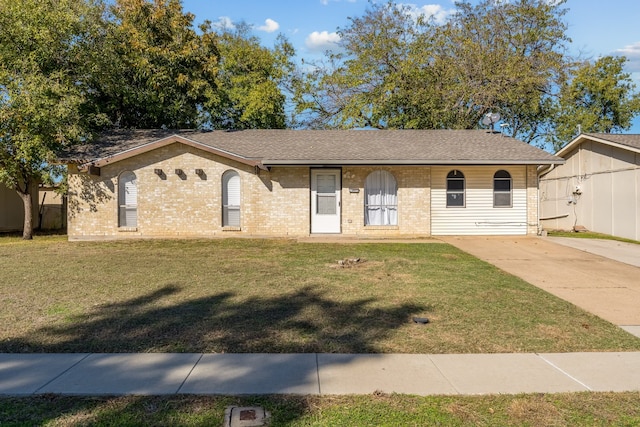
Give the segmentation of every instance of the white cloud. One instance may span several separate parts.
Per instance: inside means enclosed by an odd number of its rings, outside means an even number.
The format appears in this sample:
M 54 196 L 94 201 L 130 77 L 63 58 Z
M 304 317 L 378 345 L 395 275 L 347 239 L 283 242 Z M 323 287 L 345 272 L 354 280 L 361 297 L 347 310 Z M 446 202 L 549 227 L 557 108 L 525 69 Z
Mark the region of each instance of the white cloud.
M 265 20 L 265 25 L 257 27 L 258 30 L 270 33 L 277 31 L 280 27 L 280 25 L 275 21 L 269 18 Z
M 445 9 L 440 5 L 436 4 L 432 4 L 424 5 L 420 7 L 414 4 L 399 4 L 399 7 L 406 7 L 411 15 L 416 19 L 421 16 L 425 15 L 424 16 L 429 19 L 433 19 L 436 24 L 444 24 L 449 16 L 455 12 L 455 9 Z
M 306 38 L 305 43 L 306 47 L 311 51 L 316 52 L 322 52 L 333 49 L 337 46 L 337 44 L 340 40 L 340 36 L 335 32 L 330 33 L 326 31 L 318 32 L 319 31 L 314 31 Z
M 233 22 L 230 17 L 224 16 L 220 16 L 217 21 L 213 23 L 214 27 L 216 27 L 223 30 L 231 30 L 235 29 L 235 26 Z
M 621 49 L 614 51 L 614 54 L 618 56 L 624 56 L 629 60 L 626 64 L 626 68 L 629 72 L 640 73 L 640 42 L 636 42 Z

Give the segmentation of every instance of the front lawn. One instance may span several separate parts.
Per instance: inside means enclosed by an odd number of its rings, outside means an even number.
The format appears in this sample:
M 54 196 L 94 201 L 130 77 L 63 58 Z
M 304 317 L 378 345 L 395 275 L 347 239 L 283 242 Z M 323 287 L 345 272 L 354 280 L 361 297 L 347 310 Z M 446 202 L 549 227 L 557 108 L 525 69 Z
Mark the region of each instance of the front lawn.
M 635 426 L 640 424 L 640 393 L 588 393 L 473 396 L 433 396 L 425 397 L 379 394 L 360 396 L 280 396 L 234 397 L 178 396 L 150 397 L 76 397 L 44 396 L 20 398 L 0 398 L 0 425 L 87 426 L 123 426 L 128 425 L 185 426 L 222 425 L 226 406 L 261 406 L 272 414 L 270 426 L 458 426 Z
M 552 352 L 640 350 L 640 340 L 622 330 L 449 245 L 438 243 L 355 243 L 351 244 L 299 243 L 287 240 L 152 240 L 70 243 L 60 236 L 45 236 L 28 243 L 14 237 L 0 237 L 0 352 L 274 352 L 409 353 Z M 427 325 L 412 322 L 414 316 L 430 318 Z M 348 260 L 343 267 L 338 260 Z
M 588 231 L 584 232 L 562 231 L 549 231 L 547 236 L 554 237 L 568 237 L 573 238 L 594 239 L 613 240 L 627 243 L 640 244 L 640 241 L 629 239 L 611 235 L 593 232 Z

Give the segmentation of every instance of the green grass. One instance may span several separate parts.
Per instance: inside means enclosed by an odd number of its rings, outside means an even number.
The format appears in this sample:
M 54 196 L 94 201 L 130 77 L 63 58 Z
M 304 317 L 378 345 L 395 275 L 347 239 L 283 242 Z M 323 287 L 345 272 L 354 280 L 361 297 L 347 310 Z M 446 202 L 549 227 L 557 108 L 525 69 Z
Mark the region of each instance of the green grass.
M 569 237 L 573 238 L 596 239 L 611 240 L 629 243 L 638 244 L 640 245 L 640 241 L 599 233 L 593 232 L 583 232 L 561 231 L 549 231 L 547 236 L 556 237 Z
M 640 350 L 640 340 L 617 327 L 444 243 L 364 243 L 352 244 L 298 243 L 287 240 L 152 240 L 70 243 L 60 236 L 44 236 L 28 243 L 12 236 L 0 238 L 0 352 L 241 352 L 438 353 L 616 351 Z M 350 268 L 339 268 L 337 260 L 357 257 L 364 261 Z M 412 323 L 412 316 L 428 317 L 432 322 L 426 325 Z
M 72 397 L 46 396 L 19 398 L 0 398 L 0 425 L 5 426 L 117 426 L 147 425 L 162 426 L 187 426 L 222 425 L 226 406 L 262 406 L 272 414 L 270 426 L 464 426 L 631 426 L 640 424 L 640 393 L 625 393 L 590 393 L 507 395 L 455 397 L 430 396 L 424 397 L 378 394 L 362 396 L 287 396 L 233 397 L 178 396 L 162 397 Z

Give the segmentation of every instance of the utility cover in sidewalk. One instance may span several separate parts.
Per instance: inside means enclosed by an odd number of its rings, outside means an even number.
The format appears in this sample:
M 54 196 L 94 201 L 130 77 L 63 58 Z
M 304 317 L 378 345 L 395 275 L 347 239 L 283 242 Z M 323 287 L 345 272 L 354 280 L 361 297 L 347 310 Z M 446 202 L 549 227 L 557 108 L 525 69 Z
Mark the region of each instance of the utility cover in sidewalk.
M 225 421 L 223 425 L 225 427 L 258 427 L 267 425 L 270 417 L 270 413 L 266 411 L 261 407 L 244 407 L 228 406 L 225 411 Z

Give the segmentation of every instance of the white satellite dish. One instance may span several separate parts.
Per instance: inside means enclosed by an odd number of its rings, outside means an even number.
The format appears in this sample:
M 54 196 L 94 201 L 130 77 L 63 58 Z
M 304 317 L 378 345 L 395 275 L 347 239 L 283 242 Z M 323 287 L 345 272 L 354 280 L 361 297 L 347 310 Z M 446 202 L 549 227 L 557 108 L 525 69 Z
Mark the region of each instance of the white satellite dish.
M 491 129 L 493 129 L 493 125 L 500 120 L 501 117 L 499 113 L 495 113 L 489 112 L 484 115 L 481 121 L 481 123 L 485 126 L 491 126 Z

